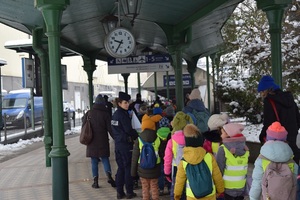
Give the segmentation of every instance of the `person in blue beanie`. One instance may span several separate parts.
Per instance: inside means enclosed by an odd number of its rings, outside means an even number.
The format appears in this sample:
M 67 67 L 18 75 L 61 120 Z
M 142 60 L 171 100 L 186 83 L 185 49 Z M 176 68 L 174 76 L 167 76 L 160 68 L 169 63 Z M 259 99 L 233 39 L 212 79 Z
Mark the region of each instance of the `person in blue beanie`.
M 294 155 L 294 159 L 296 163 L 299 163 L 300 151 L 296 144 L 296 139 L 298 132 L 299 127 L 300 129 L 300 117 L 299 110 L 294 100 L 294 98 L 291 92 L 283 92 L 270 75 L 264 75 L 259 82 L 257 89 L 263 99 L 263 106 L 264 104 L 263 113 L 263 127 L 261 132 L 259 138 L 262 144 L 265 143 L 266 133 L 267 128 L 275 121 L 279 121 L 286 129 L 288 133 L 287 137 L 288 145 L 292 148 Z M 277 111 L 279 120 L 276 115 Z M 272 103 L 275 107 L 273 109 Z

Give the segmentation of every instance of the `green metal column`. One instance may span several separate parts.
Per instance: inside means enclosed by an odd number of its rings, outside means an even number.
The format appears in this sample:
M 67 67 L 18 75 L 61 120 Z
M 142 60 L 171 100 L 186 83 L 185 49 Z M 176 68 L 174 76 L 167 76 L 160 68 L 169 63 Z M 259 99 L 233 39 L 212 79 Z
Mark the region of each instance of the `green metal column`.
M 141 93 L 141 86 L 140 73 L 137 73 L 138 85 L 138 93 L 142 94 Z
M 130 74 L 131 73 L 122 73 L 121 75 L 123 76 L 125 89 L 125 93 L 129 94 L 128 93 L 128 78 Z
M 269 32 L 271 36 L 271 53 L 272 71 L 272 75 L 276 83 L 281 87 L 282 87 L 282 62 L 281 41 L 282 21 L 285 9 L 292 1 L 290 0 L 257 0 L 257 4 L 258 8 L 263 10 L 266 14 L 269 22 Z
M 51 160 L 49 156 L 51 150 L 52 142 L 52 136 L 53 138 L 52 131 L 51 106 L 51 102 L 50 99 L 51 95 L 50 86 L 50 74 L 48 54 L 47 51 L 43 49 L 42 44 L 42 42 L 44 34 L 43 28 L 36 28 L 32 30 L 33 36 L 33 44 L 32 46 L 35 52 L 37 53 L 40 60 L 41 66 L 42 87 L 43 95 L 43 105 L 44 109 L 43 113 L 44 129 L 44 137 L 45 151 L 45 155 L 46 167 L 50 167 L 51 165 Z
M 158 94 L 157 93 L 157 72 L 154 72 L 154 84 L 155 98 L 156 98 Z
M 191 77 L 191 82 L 192 80 L 191 87 L 192 89 L 195 88 L 195 73 L 197 69 L 197 64 L 199 57 L 200 56 L 196 56 L 191 59 L 193 60 L 189 60 L 185 61 L 187 62 L 187 69 Z
M 166 80 L 167 84 L 165 85 L 167 85 L 167 89 L 166 93 L 167 95 L 167 99 L 171 100 L 170 99 L 170 95 L 169 86 L 169 73 L 170 72 L 166 71 Z
M 210 80 L 209 65 L 209 59 L 207 55 L 206 57 L 206 66 L 207 74 L 206 72 L 207 80 L 207 95 L 208 99 L 207 97 L 208 103 L 208 109 L 210 113 L 211 111 L 211 106 L 210 99 L 211 101 L 210 94 Z
M 183 85 L 182 76 L 182 50 L 179 48 L 171 49 L 169 46 L 169 51 L 171 55 L 172 59 L 172 66 L 174 67 L 175 75 L 175 87 L 176 103 L 177 111 L 181 111 L 183 109 L 184 105 Z
M 94 95 L 93 82 L 93 73 L 96 69 L 97 66 L 95 64 L 96 60 L 93 58 L 88 57 L 86 56 L 82 56 L 84 64 L 83 69 L 84 67 L 84 70 L 87 74 L 88 78 L 88 82 L 89 98 L 89 105 L 90 109 L 92 108 L 93 104 Z
M 63 114 L 62 91 L 61 67 L 60 40 L 60 24 L 63 11 L 69 4 L 69 0 L 62 0 L 58 1 L 48 0 L 36 0 L 35 5 L 42 13 L 46 24 L 47 30 L 46 34 L 48 38 L 49 50 L 50 77 L 51 93 L 52 108 L 53 130 L 53 144 L 52 149 L 49 155 L 52 160 L 52 200 L 68 200 L 69 198 L 68 158 L 70 154 L 67 149 L 65 143 Z

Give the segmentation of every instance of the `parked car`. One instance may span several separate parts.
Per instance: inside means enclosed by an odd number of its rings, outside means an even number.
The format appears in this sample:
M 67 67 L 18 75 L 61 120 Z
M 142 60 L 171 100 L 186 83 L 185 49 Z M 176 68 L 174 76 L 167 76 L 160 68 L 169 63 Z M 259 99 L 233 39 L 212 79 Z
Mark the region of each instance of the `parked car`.
M 24 127 L 24 119 L 26 116 L 26 127 L 30 127 L 32 122 L 32 118 L 31 113 L 32 112 L 31 105 L 31 100 L 30 93 L 12 93 L 8 94 L 3 97 L 2 106 L 2 117 L 3 121 L 6 121 L 6 125 L 16 126 L 20 127 Z M 34 101 L 34 121 L 36 122 L 41 121 L 43 113 L 43 101 L 42 97 L 37 97 L 35 96 L 33 97 Z M 4 116 L 6 117 L 4 120 Z

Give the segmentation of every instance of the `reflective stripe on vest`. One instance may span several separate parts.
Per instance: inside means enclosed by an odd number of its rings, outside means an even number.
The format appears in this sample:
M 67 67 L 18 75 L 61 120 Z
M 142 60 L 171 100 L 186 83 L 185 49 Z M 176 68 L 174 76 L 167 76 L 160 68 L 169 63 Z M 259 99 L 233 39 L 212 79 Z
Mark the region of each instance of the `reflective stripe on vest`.
M 270 163 L 271 161 L 266 159 L 262 159 L 262 166 L 264 173 L 267 167 Z M 295 163 L 291 162 L 288 161 L 287 163 L 292 172 L 294 172 L 294 164 Z
M 178 150 L 182 145 L 179 145 L 175 140 L 171 139 L 172 141 L 172 151 L 173 155 L 172 164 L 173 166 L 177 166 L 178 165 L 181 159 L 182 158 L 178 158 L 177 160 L 177 156 Z M 177 161 L 178 163 L 176 163 Z
M 212 152 L 215 156 L 216 155 L 219 147 L 219 143 L 217 142 L 213 142 L 211 143 L 212 147 Z
M 160 143 L 160 139 L 158 136 L 156 139 L 152 144 L 154 148 L 155 153 L 157 158 L 156 164 L 159 164 L 160 162 L 160 158 L 158 154 Z M 143 143 L 139 137 L 138 138 L 139 142 L 139 146 L 140 152 L 141 153 L 143 145 Z M 140 159 L 139 157 L 138 163 L 140 163 Z
M 212 155 L 210 153 L 206 153 L 205 158 L 204 156 L 204 161 L 205 161 L 212 175 Z M 191 189 L 189 184 L 189 180 L 187 178 L 186 183 L 186 195 L 195 199 L 196 199 Z M 206 196 L 210 196 L 215 195 L 216 191 L 215 184 L 214 186 L 214 182 L 212 179 L 213 186 L 212 184 L 213 189 L 212 193 Z M 185 171 L 186 174 L 186 167 L 188 163 L 184 160 L 182 160 L 183 162 L 183 167 Z
M 249 151 L 246 151 L 245 155 L 235 157 L 224 145 L 222 145 L 225 153 L 226 161 L 226 166 L 224 170 L 223 178 L 224 180 L 224 185 L 226 189 L 240 189 L 245 187 L 248 164 Z

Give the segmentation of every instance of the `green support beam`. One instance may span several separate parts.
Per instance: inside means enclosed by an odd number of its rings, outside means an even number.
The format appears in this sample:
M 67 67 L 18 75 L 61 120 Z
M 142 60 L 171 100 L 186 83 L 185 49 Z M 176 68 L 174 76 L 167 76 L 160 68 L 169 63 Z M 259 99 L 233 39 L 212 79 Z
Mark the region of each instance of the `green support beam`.
M 210 100 L 211 102 L 210 91 L 210 80 L 209 65 L 209 58 L 210 57 L 206 56 L 206 68 L 207 84 L 207 95 L 208 99 L 207 97 L 208 105 L 208 109 L 210 113 L 211 111 L 211 105 Z
M 46 167 L 50 167 L 51 165 L 51 159 L 49 156 L 50 153 L 53 140 L 52 124 L 51 111 L 51 102 L 50 97 L 51 99 L 50 80 L 50 73 L 48 52 L 44 49 L 42 43 L 43 45 L 44 32 L 43 28 L 38 27 L 32 30 L 33 35 L 32 46 L 35 52 L 37 53 L 40 60 L 41 66 L 42 85 L 43 97 L 43 103 L 44 109 L 43 113 L 44 129 L 44 137 L 45 151 L 45 155 Z
M 82 56 L 82 57 L 84 64 L 83 68 L 84 70 L 87 74 L 88 78 L 88 82 L 89 98 L 89 105 L 90 109 L 92 108 L 93 104 L 94 96 L 93 79 L 93 73 L 96 69 L 97 66 L 95 64 L 95 58 L 88 57 L 86 56 Z
M 46 34 L 48 38 L 48 42 L 50 71 L 51 98 L 52 104 L 52 114 L 53 140 L 53 144 L 52 149 L 49 155 L 52 160 L 52 200 L 69 200 L 69 194 L 68 157 L 70 154 L 67 149 L 65 143 L 64 128 L 63 107 L 62 90 L 61 67 L 60 42 L 60 25 L 63 12 L 70 3 L 70 0 L 35 0 L 35 5 L 42 13 L 46 26 L 47 30 Z
M 192 89 L 195 88 L 195 73 L 197 69 L 197 63 L 199 59 L 200 56 L 196 56 L 191 59 L 193 60 L 186 60 L 187 64 L 187 69 L 189 73 L 191 76 L 192 85 L 191 86 Z
M 269 31 L 271 38 L 271 55 L 272 71 L 272 75 L 276 83 L 282 88 L 282 61 L 281 40 L 282 23 L 284 12 L 288 5 L 292 3 L 292 1 L 290 0 L 256 0 L 258 8 L 263 10 L 266 14 L 269 22 Z
M 125 89 L 125 93 L 129 94 L 128 93 L 128 78 L 130 75 L 130 73 L 122 73 L 121 75 L 123 76 Z

